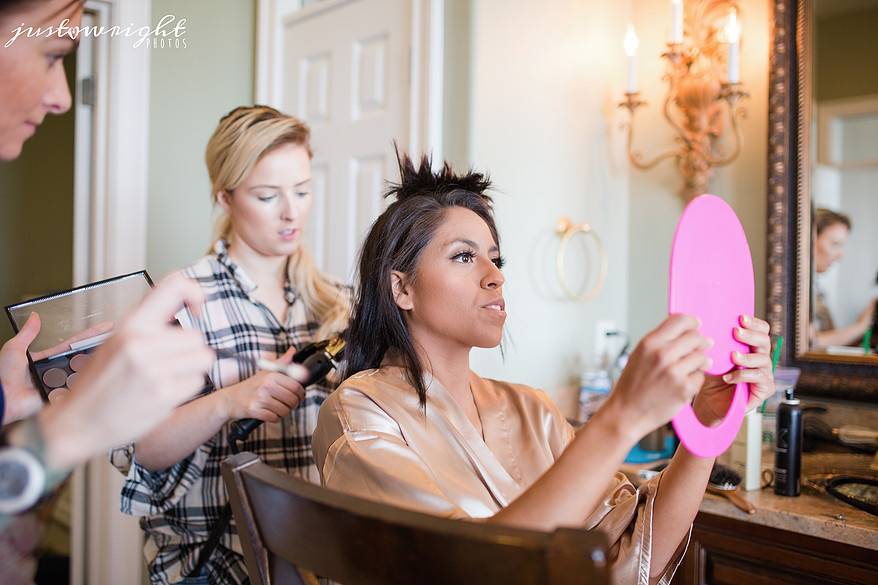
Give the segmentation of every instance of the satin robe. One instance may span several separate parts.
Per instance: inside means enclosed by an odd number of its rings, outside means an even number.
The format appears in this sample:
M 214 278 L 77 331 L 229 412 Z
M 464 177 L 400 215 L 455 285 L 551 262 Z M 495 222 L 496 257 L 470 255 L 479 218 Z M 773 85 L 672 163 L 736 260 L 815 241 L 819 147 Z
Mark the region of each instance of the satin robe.
M 547 395 L 527 386 L 482 379 L 471 372 L 470 383 L 482 425 L 483 438 L 439 381 L 425 375 L 427 390 L 426 415 L 420 407 L 416 390 L 406 381 L 404 369 L 388 366 L 358 373 L 347 380 L 323 403 L 313 438 L 313 453 L 325 487 L 396 506 L 446 517 L 465 519 L 490 517 L 518 497 L 552 465 L 574 437 L 574 430 Z M 614 583 L 648 585 L 653 537 L 652 522 L 653 503 L 661 475 L 636 489 L 621 473 L 616 473 L 596 510 L 588 518 L 575 520 L 588 529 L 600 529 L 609 536 L 611 573 Z M 688 545 L 688 535 L 681 543 L 658 583 L 668 585 Z

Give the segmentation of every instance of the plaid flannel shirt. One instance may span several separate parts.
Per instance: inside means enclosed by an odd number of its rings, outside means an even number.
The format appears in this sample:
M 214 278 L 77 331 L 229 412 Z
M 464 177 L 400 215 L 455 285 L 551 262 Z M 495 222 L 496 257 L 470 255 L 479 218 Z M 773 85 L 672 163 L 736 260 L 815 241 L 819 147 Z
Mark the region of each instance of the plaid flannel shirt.
M 232 454 L 227 444 L 229 425 L 225 425 L 217 435 L 169 469 L 151 472 L 137 463 L 133 446 L 112 450 L 110 462 L 127 476 L 121 494 L 121 512 L 140 517 L 140 524 L 146 535 L 145 554 L 152 584 L 169 585 L 189 576 L 213 527 L 219 520 L 228 497 L 221 475 L 220 463 Z M 288 282 L 285 291 L 288 308 L 286 322 L 282 325 L 270 310 L 251 295 L 256 286 L 229 257 L 224 242 L 218 242 L 214 252 L 182 272 L 202 286 L 205 298 L 201 319 L 191 319 L 210 347 L 230 350 L 241 355 L 272 358 L 282 355 L 290 346 L 300 347 L 313 340 L 319 325 L 306 312 L 303 301 Z M 305 401 L 277 423 L 264 423 L 243 443 L 242 450 L 253 452 L 268 464 L 296 476 L 320 484 L 320 478 L 312 456 L 311 437 L 317 423 L 319 408 L 332 388 L 318 384 L 308 388 Z M 241 546 L 233 519 L 205 568 L 210 583 L 237 584 L 249 583 Z M 251 365 L 235 359 L 219 359 L 209 373 L 211 384 L 203 390 L 203 394 L 234 384 L 256 374 Z M 350 296 L 350 287 L 338 284 L 339 294 Z

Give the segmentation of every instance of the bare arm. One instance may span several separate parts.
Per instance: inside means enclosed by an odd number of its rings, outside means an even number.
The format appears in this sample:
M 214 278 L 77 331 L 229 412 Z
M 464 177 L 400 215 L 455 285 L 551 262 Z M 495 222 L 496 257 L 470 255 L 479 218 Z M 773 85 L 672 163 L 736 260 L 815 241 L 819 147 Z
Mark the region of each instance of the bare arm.
M 872 299 L 861 313 L 856 321 L 850 325 L 830 330 L 816 332 L 815 337 L 815 345 L 822 347 L 833 345 L 851 345 L 864 336 L 866 332 L 872 325 L 874 313 L 878 299 Z
M 857 322 L 847 326 L 825 331 L 817 332 L 815 336 L 817 346 L 824 347 L 832 345 L 841 346 L 849 345 L 855 342 L 864 335 L 868 328 L 868 324 L 864 326 L 861 323 Z
M 248 418 L 269 422 L 276 422 L 286 415 L 304 399 L 305 390 L 297 380 L 277 372 L 260 371 L 253 376 L 236 384 L 223 388 L 177 408 L 172 415 L 135 445 L 135 455 L 139 464 L 152 471 L 167 469 L 188 456 L 217 433 L 227 421 Z M 289 352 L 280 359 L 287 363 L 293 354 Z
M 204 396 L 179 407 L 152 431 L 136 443 L 135 452 L 138 463 L 151 472 L 169 468 L 185 458 L 217 434 L 224 424 L 229 421 L 229 407 L 227 401 L 227 388 Z
M 662 475 L 655 501 L 653 520 L 654 532 L 662 537 L 654 539 L 650 579 L 656 579 L 661 576 L 698 513 L 715 459 L 695 457 L 681 446 Z M 735 339 L 752 347 L 750 354 L 733 353 L 732 360 L 739 368 L 723 377 L 708 377 L 693 404 L 698 419 L 711 426 L 725 417 L 734 388 L 740 382 L 750 383 L 750 393 L 747 408 L 754 408 L 775 392 L 771 370 L 769 326 L 765 321 L 742 315 L 740 326 L 734 331 Z
M 593 512 L 627 453 L 640 437 L 668 421 L 681 406 L 689 402 L 701 386 L 704 379 L 702 371 L 707 365 L 703 351 L 708 344 L 707 340 L 697 333 L 698 322 L 695 318 L 677 315 L 669 318 L 638 345 L 616 388 L 606 403 L 584 427 L 550 469 L 521 496 L 489 520 L 539 530 L 551 530 L 558 526 L 581 523 Z
M 677 450 L 669 465 L 663 472 L 654 504 L 653 513 L 653 533 L 660 536 L 653 539 L 653 544 L 650 579 L 654 580 L 662 575 L 681 542 L 688 532 L 699 510 L 715 459 L 711 458 L 701 458 L 694 456 L 681 446 Z

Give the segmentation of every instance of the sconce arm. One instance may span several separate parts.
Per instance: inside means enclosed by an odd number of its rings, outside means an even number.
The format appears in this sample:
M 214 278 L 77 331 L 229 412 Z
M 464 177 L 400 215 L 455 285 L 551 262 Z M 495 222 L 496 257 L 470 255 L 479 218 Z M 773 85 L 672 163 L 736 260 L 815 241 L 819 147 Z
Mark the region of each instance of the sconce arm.
M 711 166 L 723 166 L 727 165 L 737 158 L 740 153 L 742 141 L 740 131 L 740 127 L 738 122 L 739 118 L 743 116 L 743 110 L 739 109 L 736 104 L 736 99 L 725 98 L 728 104 L 730 124 L 733 132 L 734 141 L 732 152 L 725 156 L 714 156 L 711 154 L 707 156 L 707 160 Z
M 632 146 L 633 142 L 633 113 L 627 124 L 627 133 L 626 148 L 629 160 L 635 167 L 641 170 L 647 170 L 652 168 L 666 159 L 679 156 L 683 153 L 681 149 L 673 149 L 663 153 L 651 160 L 644 162 L 642 154 L 634 150 Z

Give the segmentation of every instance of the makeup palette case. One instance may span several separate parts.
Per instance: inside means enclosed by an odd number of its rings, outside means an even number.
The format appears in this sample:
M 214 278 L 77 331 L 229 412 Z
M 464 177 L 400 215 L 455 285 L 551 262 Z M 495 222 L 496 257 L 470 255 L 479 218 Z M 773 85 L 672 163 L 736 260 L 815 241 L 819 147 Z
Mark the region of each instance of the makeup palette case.
M 32 313 L 38 313 L 40 320 L 40 332 L 29 347 L 28 357 L 33 377 L 44 398 L 57 388 L 74 388 L 78 377 L 91 358 L 91 353 L 110 336 L 116 323 L 125 317 L 143 298 L 151 290 L 153 283 L 147 272 L 143 270 L 32 299 L 5 307 L 8 316 L 16 333 L 20 331 Z

